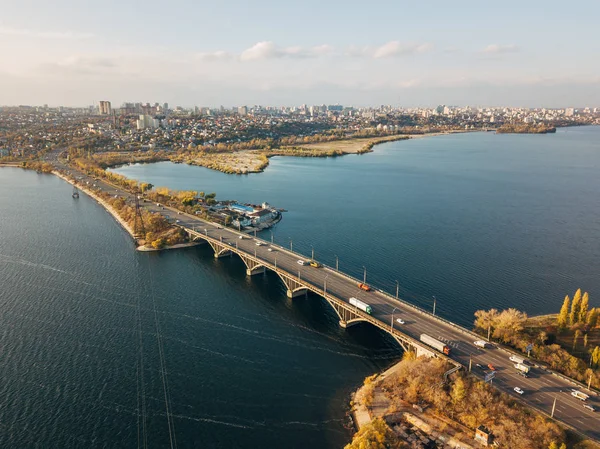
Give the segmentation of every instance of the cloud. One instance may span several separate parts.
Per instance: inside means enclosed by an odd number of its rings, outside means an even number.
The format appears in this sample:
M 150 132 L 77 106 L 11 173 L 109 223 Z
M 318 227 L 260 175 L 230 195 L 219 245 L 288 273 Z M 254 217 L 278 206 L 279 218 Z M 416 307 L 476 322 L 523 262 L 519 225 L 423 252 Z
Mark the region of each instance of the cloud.
M 405 55 L 424 53 L 433 49 L 433 45 L 429 43 L 403 43 L 399 41 L 390 41 L 378 47 L 364 46 L 353 46 L 349 47 L 347 53 L 349 56 L 360 57 L 364 57 L 376 59 L 381 59 L 397 57 Z
M 391 41 L 375 49 L 372 57 L 375 59 L 394 57 L 407 54 L 423 53 L 432 49 L 432 45 L 427 43 L 420 44 L 410 43 L 402 43 L 398 41 Z
M 224 61 L 232 59 L 233 55 L 225 51 L 219 50 L 220 51 L 208 52 L 202 52 L 197 54 L 196 56 L 199 60 L 208 62 L 219 61 Z
M 296 46 L 281 48 L 271 41 L 263 41 L 255 44 L 241 53 L 239 57 L 241 61 L 248 61 L 263 60 L 285 58 L 294 58 L 298 59 L 309 58 L 315 58 L 333 53 L 334 49 L 329 45 L 325 44 L 308 48 Z
M 497 54 L 512 53 L 517 52 L 520 50 L 518 46 L 513 44 L 507 45 L 490 44 L 481 51 L 482 53 L 489 54 Z
M 13 28 L 0 26 L 0 35 L 30 37 L 44 39 L 71 39 L 75 40 L 80 39 L 89 39 L 94 37 L 94 35 L 90 33 L 80 33 L 69 31 L 52 32 L 46 31 L 37 31 L 21 28 Z

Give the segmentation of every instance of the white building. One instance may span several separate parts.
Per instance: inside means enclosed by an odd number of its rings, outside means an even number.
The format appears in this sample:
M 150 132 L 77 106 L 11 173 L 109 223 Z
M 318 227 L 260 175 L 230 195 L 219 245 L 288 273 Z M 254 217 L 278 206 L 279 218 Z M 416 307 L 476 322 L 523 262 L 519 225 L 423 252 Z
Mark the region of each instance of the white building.
M 138 120 L 136 121 L 137 127 L 138 130 L 151 129 L 157 129 L 160 125 L 160 121 L 148 115 L 140 115 Z

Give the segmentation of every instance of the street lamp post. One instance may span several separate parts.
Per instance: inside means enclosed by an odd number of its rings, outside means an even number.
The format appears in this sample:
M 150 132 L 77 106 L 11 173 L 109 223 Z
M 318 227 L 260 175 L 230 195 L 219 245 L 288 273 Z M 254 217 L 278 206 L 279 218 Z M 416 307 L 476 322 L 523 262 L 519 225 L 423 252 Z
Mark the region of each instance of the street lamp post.
M 337 255 L 335 255 L 336 263 L 336 271 L 339 271 L 339 260 Z
M 364 272 L 363 279 L 363 283 L 366 284 L 367 272 L 367 270 L 365 266 L 363 266 Z
M 436 309 L 436 301 L 437 301 L 435 296 L 432 296 L 434 302 L 433 303 L 433 314 L 435 317 Z
M 207 228 L 204 229 L 205 231 L 206 236 L 208 236 L 208 232 Z
M 290 240 L 290 251 L 293 252 L 293 241 L 291 237 Z
M 327 274 L 324 279 L 324 292 L 325 296 L 327 292 L 327 279 L 329 275 L 330 274 Z
M 314 248 L 311 244 L 311 260 L 314 260 Z
M 299 268 L 298 273 L 298 279 L 301 280 L 301 271 Z
M 275 270 L 277 270 L 277 256 L 275 256 L 274 262 Z
M 394 281 L 396 282 L 396 299 L 400 298 L 399 297 L 399 282 L 398 280 Z
M 271 244 L 275 243 L 274 242 L 274 236 L 272 231 L 270 231 L 271 237 Z
M 390 327 L 392 332 L 393 330 L 394 316 L 394 312 L 399 309 L 395 307 L 392 311 L 391 318 L 391 322 Z

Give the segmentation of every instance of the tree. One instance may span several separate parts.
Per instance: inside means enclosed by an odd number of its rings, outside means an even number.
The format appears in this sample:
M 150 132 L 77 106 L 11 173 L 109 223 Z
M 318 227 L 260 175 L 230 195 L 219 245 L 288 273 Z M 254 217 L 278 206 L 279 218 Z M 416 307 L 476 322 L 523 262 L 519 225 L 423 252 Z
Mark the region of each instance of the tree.
M 458 377 L 455 381 L 452 386 L 450 396 L 451 394 L 452 401 L 456 404 L 461 403 L 464 399 L 466 397 L 467 391 L 465 384 L 462 378 Z
M 569 320 L 570 325 L 573 325 L 577 323 L 579 316 L 580 307 L 581 303 L 581 289 L 578 289 L 575 294 L 571 305 L 570 319 Z
M 351 443 L 345 446 L 345 449 L 381 449 L 406 447 L 405 445 L 399 442 L 389 427 L 385 423 L 382 418 L 376 418 L 368 424 L 362 427 L 357 434 L 355 434 Z
M 557 319 L 557 323 L 559 328 L 564 328 L 568 325 L 569 317 L 569 313 L 570 299 L 568 295 L 566 295 L 563 304 L 561 308 Z
M 591 350 L 591 365 L 593 368 L 597 368 L 600 364 L 600 347 L 596 346 L 592 352 Z
M 592 328 L 596 327 L 598 320 L 599 313 L 599 309 L 597 308 L 592 308 L 588 314 L 587 319 L 587 324 L 588 324 L 590 328 Z
M 527 319 L 527 314 L 519 311 L 513 308 L 509 308 L 501 312 L 496 319 L 496 326 L 493 333 L 494 338 L 498 338 L 507 343 L 512 343 L 518 338 L 524 327 L 524 324 Z
M 587 318 L 589 305 L 589 299 L 588 292 L 585 292 L 583 295 L 580 306 L 578 322 L 585 323 L 587 322 Z
M 474 314 L 476 318 L 474 323 L 475 327 L 486 331 L 491 328 L 494 328 L 499 314 L 497 309 L 490 309 L 489 311 L 481 310 L 476 311 Z
M 574 334 L 573 343 L 573 350 L 576 348 L 577 342 L 579 338 L 581 335 L 581 331 L 578 329 L 577 329 Z

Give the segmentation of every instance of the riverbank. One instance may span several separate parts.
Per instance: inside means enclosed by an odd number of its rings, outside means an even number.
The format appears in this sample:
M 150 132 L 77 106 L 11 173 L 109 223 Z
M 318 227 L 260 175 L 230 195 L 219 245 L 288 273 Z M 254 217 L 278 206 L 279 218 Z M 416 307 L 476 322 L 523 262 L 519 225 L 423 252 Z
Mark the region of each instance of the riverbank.
M 94 192 L 86 187 L 75 182 L 67 177 L 61 173 L 57 171 L 53 171 L 52 174 L 62 179 L 75 187 L 80 191 L 83 192 L 103 206 L 108 213 L 112 215 L 115 220 L 128 232 L 137 245 L 137 241 L 134 231 L 131 227 L 118 213 L 114 208 L 103 199 Z
M 374 137 L 336 140 L 332 141 L 308 144 L 300 144 L 292 146 L 283 146 L 278 148 L 229 151 L 216 153 L 208 152 L 191 152 L 175 154 L 164 153 L 160 156 L 154 155 L 141 155 L 131 156 L 120 153 L 105 153 L 100 164 L 103 168 L 114 168 L 125 165 L 139 163 L 150 163 L 167 160 L 176 163 L 199 166 L 229 174 L 243 174 L 262 173 L 269 165 L 269 159 L 276 156 L 323 158 L 373 152 L 376 145 L 396 141 L 461 133 L 483 131 L 481 130 L 454 130 L 450 131 L 416 134 L 403 134 Z
M 383 441 L 393 444 L 398 440 L 409 443 L 411 448 L 444 448 L 448 447 L 469 449 L 481 446 L 476 440 L 487 436 L 478 431 L 483 428 L 490 437 L 490 443 L 494 441 L 501 447 L 537 449 L 547 449 L 553 441 L 559 446 L 564 442 L 568 448 L 578 448 L 598 447 L 595 443 L 563 428 L 546 416 L 533 412 L 518 400 L 493 388 L 473 376 L 461 371 L 455 373 L 445 378 L 449 365 L 440 359 L 420 358 L 407 354 L 403 360 L 381 374 L 368 377 L 352 398 L 352 406 L 358 431 L 348 449 L 359 448 L 368 437 L 379 434 Z
M 98 202 L 121 226 L 124 230 L 128 232 L 131 237 L 134 241 L 137 251 L 148 252 L 158 251 L 196 246 L 201 243 L 197 242 L 193 242 L 179 243 L 171 245 L 164 245 L 157 248 L 146 244 L 146 242 L 142 239 L 137 238 L 134 230 L 131 226 L 119 213 L 115 208 L 104 199 L 98 195 L 92 190 L 76 182 L 57 171 L 53 171 L 52 174 L 62 179 L 75 187 L 80 191 L 86 194 Z

